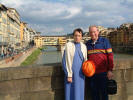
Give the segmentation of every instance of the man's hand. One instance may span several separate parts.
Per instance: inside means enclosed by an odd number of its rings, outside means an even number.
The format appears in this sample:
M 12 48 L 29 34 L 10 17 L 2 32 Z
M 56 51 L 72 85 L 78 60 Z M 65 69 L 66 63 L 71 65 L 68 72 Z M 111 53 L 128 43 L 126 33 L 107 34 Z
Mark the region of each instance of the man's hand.
M 69 83 L 72 83 L 72 77 L 68 77 L 67 80 Z
M 107 76 L 109 80 L 112 79 L 113 75 L 112 71 L 108 71 Z

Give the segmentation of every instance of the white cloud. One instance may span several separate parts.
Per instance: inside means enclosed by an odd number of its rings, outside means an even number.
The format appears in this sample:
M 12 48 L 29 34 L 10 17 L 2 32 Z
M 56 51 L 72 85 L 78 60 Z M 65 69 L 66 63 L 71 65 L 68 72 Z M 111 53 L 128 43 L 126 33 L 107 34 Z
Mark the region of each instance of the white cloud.
M 72 22 L 70 25 L 70 27 L 74 27 L 75 26 Z
M 81 12 L 81 8 L 73 7 L 69 8 L 69 7 L 66 9 L 69 14 L 70 15 L 65 16 L 64 19 L 68 19 L 79 14 Z
M 89 26 L 85 28 L 83 28 L 84 32 L 88 32 L 89 30 Z
M 64 28 L 60 27 L 57 27 L 53 29 L 52 28 L 52 32 L 56 32 L 59 33 L 64 31 Z
M 1 3 L 5 5 L 12 6 L 16 7 L 14 8 L 18 7 L 23 4 L 23 1 L 21 0 L 1 0 Z
M 133 4 L 133 0 L 125 0 L 123 1 L 131 3 L 132 2 Z
M 115 27 L 125 22 L 133 22 L 133 17 L 132 13 L 133 9 L 132 4 L 133 4 L 133 0 L 91 0 L 91 2 L 88 0 L 69 0 L 71 1 L 65 0 L 67 1 L 59 0 L 26 0 L 28 1 L 20 0 L 0 0 L 1 2 L 2 3 L 7 6 L 10 7 L 16 8 L 19 13 L 21 16 L 22 21 L 29 23 L 29 25 L 36 29 L 34 30 L 40 31 L 44 34 L 55 33 L 53 34 L 60 33 L 70 33 L 72 32 L 74 28 L 81 27 L 86 31 L 87 30 L 89 25 L 98 24 L 96 25 L 101 25 L 107 27 Z
M 33 25 L 28 25 L 29 27 L 36 28 L 38 30 L 42 30 L 41 33 L 42 31 L 43 35 L 54 35 L 54 33 L 58 33 L 59 35 L 59 33 L 63 35 L 64 31 L 64 28 L 59 26 L 48 26 L 35 24 L 31 24 Z
M 89 17 L 94 16 L 99 16 L 99 15 L 103 16 L 107 13 L 99 11 L 89 12 L 88 11 L 86 12 L 85 13 L 86 16 L 91 16 Z

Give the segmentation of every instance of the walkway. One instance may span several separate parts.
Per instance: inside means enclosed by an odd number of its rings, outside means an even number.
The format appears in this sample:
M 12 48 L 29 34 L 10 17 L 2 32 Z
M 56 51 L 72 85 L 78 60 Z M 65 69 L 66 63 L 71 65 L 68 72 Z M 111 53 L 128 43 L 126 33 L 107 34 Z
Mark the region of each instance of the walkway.
M 20 56 L 13 60 L 7 63 L 1 64 L 0 63 L 0 68 L 11 67 L 19 67 L 22 62 L 30 55 L 31 55 L 31 53 L 37 48 L 33 48 L 28 51 L 24 52 L 20 55 Z

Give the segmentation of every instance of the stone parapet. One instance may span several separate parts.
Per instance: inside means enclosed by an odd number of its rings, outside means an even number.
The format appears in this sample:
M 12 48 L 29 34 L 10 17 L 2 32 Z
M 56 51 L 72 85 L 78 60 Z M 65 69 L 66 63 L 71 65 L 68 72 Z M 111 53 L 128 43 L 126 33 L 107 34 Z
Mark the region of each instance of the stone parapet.
M 39 65 L 29 66 L 21 67 L 0 68 L 0 100 L 64 100 L 64 73 L 62 69 L 61 64 L 53 63 L 55 64 Z M 118 85 L 118 92 L 116 95 L 110 96 L 110 99 L 108 100 L 132 100 L 133 96 L 133 72 L 132 64 L 130 64 L 130 67 L 125 67 L 129 65 L 128 64 L 122 61 L 115 61 L 115 68 L 113 72 L 114 74 L 114 79 L 117 81 Z M 86 93 L 85 100 L 91 100 L 90 94 L 90 90 L 87 84 L 88 84 L 87 78 L 86 81 Z M 125 66 L 120 68 L 119 65 L 124 66 Z

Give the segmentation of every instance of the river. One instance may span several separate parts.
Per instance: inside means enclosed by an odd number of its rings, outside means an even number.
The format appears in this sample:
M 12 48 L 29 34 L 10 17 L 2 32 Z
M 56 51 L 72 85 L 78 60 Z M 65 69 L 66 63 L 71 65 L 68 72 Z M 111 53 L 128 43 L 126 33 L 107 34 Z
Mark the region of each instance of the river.
M 62 59 L 61 54 L 61 53 L 59 50 L 58 52 L 56 47 L 52 47 L 48 46 L 47 49 L 43 50 L 39 57 L 38 58 L 35 62 L 35 64 L 43 64 L 56 63 L 61 62 L 61 57 Z M 122 60 L 125 59 L 127 60 L 128 58 L 129 60 L 133 59 L 133 55 L 125 54 L 114 54 L 114 59 L 119 59 L 117 60 L 122 59 Z
M 56 63 L 61 62 L 61 52 L 56 50 L 58 49 L 55 47 L 53 47 L 47 46 L 47 49 L 44 49 L 40 55 L 35 63 L 36 64 L 43 64 Z

